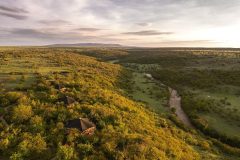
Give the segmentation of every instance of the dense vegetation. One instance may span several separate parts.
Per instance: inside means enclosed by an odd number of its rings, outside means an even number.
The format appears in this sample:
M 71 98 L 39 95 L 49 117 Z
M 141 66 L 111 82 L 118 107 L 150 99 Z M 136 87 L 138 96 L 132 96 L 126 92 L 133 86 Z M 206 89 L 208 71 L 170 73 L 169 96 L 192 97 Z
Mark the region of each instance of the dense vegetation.
M 207 135 L 219 139 L 223 142 L 235 147 L 239 147 L 240 141 L 239 133 L 240 129 L 239 103 L 240 83 L 240 51 L 236 49 L 186 49 L 176 48 L 174 49 L 133 49 L 129 50 L 129 55 L 121 59 L 120 63 L 139 71 L 151 73 L 155 79 L 161 80 L 161 82 L 178 90 L 182 97 L 182 107 L 189 116 L 195 126 Z
M 94 58 L 83 55 L 76 49 L 21 48 L 20 48 L 1 48 L 0 53 L 0 79 L 1 83 L 0 110 L 1 117 L 0 122 L 0 159 L 10 159 L 14 160 L 27 159 L 63 159 L 67 160 L 74 159 L 182 159 L 238 159 L 233 155 L 231 156 L 226 153 L 238 155 L 231 147 L 225 154 L 222 149 L 224 145 L 216 140 L 209 140 L 199 134 L 195 131 L 187 130 L 183 130 L 177 127 L 167 118 L 151 111 L 146 106 L 146 104 L 135 101 L 127 95 L 127 88 L 131 88 L 131 71 L 127 70 L 119 65 L 101 62 Z M 93 136 L 85 136 L 75 129 L 68 130 L 64 127 L 67 121 L 78 117 L 86 117 L 96 124 L 97 130 Z M 74 98 L 76 102 L 68 107 L 61 99 L 65 96 Z M 62 89 L 58 86 L 62 85 Z
M 77 53 L 83 54 L 88 56 L 92 56 L 98 58 L 98 59 L 111 60 L 124 57 L 128 55 L 128 52 L 122 49 L 118 49 L 104 48 L 82 48 L 77 49 L 70 49 L 70 51 Z

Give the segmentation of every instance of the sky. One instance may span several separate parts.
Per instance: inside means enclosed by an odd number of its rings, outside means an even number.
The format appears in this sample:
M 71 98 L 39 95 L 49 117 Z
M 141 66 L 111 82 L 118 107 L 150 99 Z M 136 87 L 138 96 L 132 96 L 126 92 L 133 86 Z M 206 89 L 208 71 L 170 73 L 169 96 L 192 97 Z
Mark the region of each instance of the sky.
M 39 0 L 0 0 L 0 45 L 43 45 L 59 43 L 111 43 L 131 46 L 154 47 L 240 47 L 240 0 Z

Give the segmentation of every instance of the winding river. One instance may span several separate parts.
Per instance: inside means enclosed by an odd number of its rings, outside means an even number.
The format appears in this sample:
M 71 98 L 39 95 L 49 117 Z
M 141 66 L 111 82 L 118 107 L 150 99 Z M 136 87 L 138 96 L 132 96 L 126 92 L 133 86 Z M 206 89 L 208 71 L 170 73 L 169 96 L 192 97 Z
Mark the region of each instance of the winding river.
M 191 123 L 188 117 L 184 111 L 183 110 L 181 106 L 181 98 L 178 94 L 177 91 L 169 87 L 168 88 L 170 93 L 169 106 L 171 108 L 175 108 L 176 112 L 175 112 L 178 117 L 182 122 L 182 123 L 191 128 L 195 128 L 194 127 Z
M 176 90 L 175 90 L 170 87 L 168 87 L 170 94 L 169 103 L 169 107 L 171 108 L 175 108 L 176 112 L 175 112 L 177 116 L 182 122 L 185 126 L 192 128 L 194 128 L 194 127 L 190 121 L 187 115 L 183 110 L 181 106 L 181 98 L 178 94 Z M 147 73 L 145 73 L 145 76 L 151 80 L 155 80 L 151 74 Z M 108 62 L 113 64 L 119 62 L 119 60 L 110 60 L 112 61 L 108 61 Z
M 194 128 L 185 112 L 183 110 L 181 106 L 181 98 L 178 94 L 177 91 L 169 87 L 168 86 L 169 93 L 170 91 L 169 106 L 171 108 L 175 108 L 176 112 L 175 112 L 177 116 L 182 122 L 182 123 L 188 127 L 193 128 Z M 147 73 L 146 72 L 145 76 L 152 80 L 155 80 L 151 74 Z

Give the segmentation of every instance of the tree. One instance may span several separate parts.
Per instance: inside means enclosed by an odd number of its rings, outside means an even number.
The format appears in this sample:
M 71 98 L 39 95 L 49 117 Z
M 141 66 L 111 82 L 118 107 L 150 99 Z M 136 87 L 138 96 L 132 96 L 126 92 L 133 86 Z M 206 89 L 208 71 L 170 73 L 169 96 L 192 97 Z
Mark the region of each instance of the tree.
M 42 117 L 41 117 L 37 115 L 35 116 L 30 119 L 30 123 L 33 129 L 33 130 L 38 131 L 42 131 L 42 130 L 44 126 L 43 125 L 43 121 Z
M 20 153 L 16 152 L 14 153 L 10 156 L 10 160 L 24 160 L 23 155 Z
M 0 144 L 0 150 L 4 150 L 8 148 L 9 144 L 9 141 L 6 137 L 5 139 L 1 139 Z
M 65 145 L 61 145 L 58 147 L 57 156 L 56 154 L 57 158 L 57 159 L 64 160 L 70 160 L 74 159 L 74 148 L 70 147 L 72 146 Z
M 21 93 L 17 92 L 9 92 L 6 94 L 6 98 L 12 103 L 14 103 L 22 96 L 23 96 Z
M 20 142 L 18 146 L 18 150 L 22 152 L 20 153 L 23 154 L 25 156 L 33 156 L 37 157 L 37 156 L 45 151 L 46 151 L 47 147 L 47 145 L 43 137 L 39 134 L 38 134 L 35 136 L 28 133 L 23 133 L 25 134 L 21 137 L 23 138 L 22 142 Z
M 88 155 L 92 153 L 93 151 L 93 146 L 90 144 L 78 144 L 77 147 L 80 154 L 81 155 L 87 156 Z
M 29 119 L 33 114 L 32 108 L 33 107 L 24 105 L 20 105 L 18 106 L 13 109 L 13 113 L 12 117 L 13 119 L 18 121 L 21 122 L 22 122 Z

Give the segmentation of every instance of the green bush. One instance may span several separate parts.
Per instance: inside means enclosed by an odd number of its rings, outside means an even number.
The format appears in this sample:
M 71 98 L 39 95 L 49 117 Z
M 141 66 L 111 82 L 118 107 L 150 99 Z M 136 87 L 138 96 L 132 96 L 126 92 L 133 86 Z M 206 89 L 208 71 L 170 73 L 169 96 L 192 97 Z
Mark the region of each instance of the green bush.
M 15 107 L 14 107 L 12 115 L 12 119 L 15 121 L 24 122 L 22 121 L 28 120 L 32 115 L 33 117 L 34 112 L 33 114 L 32 107 L 30 106 L 23 105 L 19 105 Z

